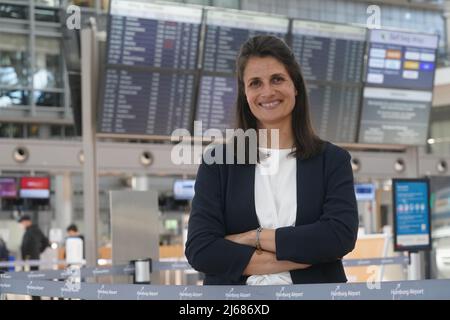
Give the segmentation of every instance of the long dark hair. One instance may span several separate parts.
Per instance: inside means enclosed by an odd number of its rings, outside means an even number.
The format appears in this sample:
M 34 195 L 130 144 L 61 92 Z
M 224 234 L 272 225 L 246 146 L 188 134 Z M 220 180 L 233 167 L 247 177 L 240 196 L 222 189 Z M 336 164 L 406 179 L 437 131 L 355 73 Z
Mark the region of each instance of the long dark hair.
M 311 122 L 310 116 L 309 103 L 304 79 L 299 65 L 295 59 L 294 54 L 284 41 L 274 36 L 265 35 L 261 35 L 250 38 L 242 45 L 236 63 L 238 86 L 238 93 L 236 103 L 237 118 L 236 121 L 236 127 L 245 131 L 249 129 L 253 129 L 257 130 L 257 120 L 251 111 L 246 98 L 245 91 L 245 87 L 243 79 L 244 71 L 250 57 L 273 57 L 283 64 L 288 72 L 293 82 L 298 93 L 295 100 L 295 105 L 292 114 L 292 125 L 295 144 L 295 151 L 291 154 L 298 158 L 305 159 L 312 157 L 320 152 L 324 143 L 314 132 Z

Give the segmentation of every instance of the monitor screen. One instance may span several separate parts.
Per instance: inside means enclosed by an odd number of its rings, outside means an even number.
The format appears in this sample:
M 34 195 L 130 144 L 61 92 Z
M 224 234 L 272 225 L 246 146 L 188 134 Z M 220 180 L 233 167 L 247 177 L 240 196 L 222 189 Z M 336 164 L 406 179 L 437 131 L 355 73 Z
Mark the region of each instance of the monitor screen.
M 192 200 L 194 196 L 194 190 L 195 180 L 178 180 L 174 182 L 173 191 L 175 200 Z
M 413 251 L 431 249 L 430 203 L 429 183 L 428 179 L 393 179 L 393 188 L 394 238 L 394 249 L 397 251 Z
M 190 129 L 193 115 L 195 87 L 197 70 L 198 48 L 202 15 L 202 10 L 194 7 L 121 0 L 112 0 L 110 7 L 105 71 L 100 93 L 101 100 L 98 121 L 98 132 L 103 134 L 122 135 L 143 135 L 169 137 L 176 128 Z
M 363 73 L 366 29 L 359 27 L 311 21 L 293 20 L 292 27 L 292 48 L 296 58 L 302 69 L 303 75 L 306 81 L 309 97 L 312 122 L 314 127 L 321 138 L 337 142 L 355 142 L 358 122 Z
M 433 34 L 426 34 L 372 29 L 370 33 L 368 47 L 368 63 L 364 87 L 358 142 L 367 143 L 417 145 L 424 145 L 427 139 L 429 118 L 432 102 L 433 84 L 436 65 L 436 51 L 438 44 L 438 36 Z
M 48 199 L 50 196 L 50 177 L 22 177 L 20 180 L 20 198 L 43 199 Z
M 0 180 L 0 198 L 13 198 L 17 197 L 17 183 L 15 178 L 11 178 L 1 177 Z
M 284 17 L 271 16 L 254 12 L 219 9 L 207 9 L 206 14 L 206 22 L 204 45 L 204 53 L 202 59 L 202 69 L 199 84 L 199 89 L 196 109 L 195 120 L 202 122 L 202 134 L 209 136 L 206 130 L 211 129 L 217 129 L 224 133 L 226 129 L 233 129 L 235 125 L 235 106 L 237 95 L 237 84 L 235 72 L 236 61 L 241 45 L 249 38 L 257 35 L 268 34 L 286 39 L 289 28 L 289 20 Z
M 373 184 L 367 183 L 364 183 L 360 184 L 355 184 L 354 189 L 355 187 L 355 192 L 356 200 L 359 201 L 371 201 L 375 200 L 375 187 Z

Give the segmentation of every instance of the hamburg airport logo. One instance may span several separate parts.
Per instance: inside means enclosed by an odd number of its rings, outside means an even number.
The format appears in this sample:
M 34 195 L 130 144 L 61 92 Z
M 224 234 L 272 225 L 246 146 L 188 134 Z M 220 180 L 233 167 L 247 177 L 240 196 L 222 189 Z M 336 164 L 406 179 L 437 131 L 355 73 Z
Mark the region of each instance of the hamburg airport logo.
M 33 294 L 32 291 L 43 291 L 44 289 L 44 287 L 42 286 L 33 285 L 33 281 L 30 281 L 26 288 L 27 295 L 31 295 L 35 295 L 35 293 Z
M 64 297 L 64 294 L 71 293 L 76 293 L 80 291 L 81 287 L 81 269 L 77 267 L 72 267 L 74 268 L 68 267 L 63 274 L 63 275 L 68 276 L 64 284 L 64 287 L 61 288 L 61 296 Z
M 113 290 L 105 289 L 105 285 L 102 285 L 97 291 L 97 298 L 100 300 L 104 298 L 106 296 L 113 296 L 117 295 L 118 291 L 117 290 Z
M 417 289 L 413 288 L 405 289 L 401 289 L 401 283 L 398 283 L 395 288 L 391 290 L 392 300 L 399 300 L 403 297 L 409 298 L 414 297 L 423 296 L 425 292 L 424 293 L 424 288 Z
M 299 299 L 304 298 L 304 292 L 300 291 L 286 291 L 286 287 L 284 286 L 282 287 L 281 287 L 279 291 L 275 293 L 276 299 L 277 300 L 284 300 Z
M 180 300 L 196 298 L 196 299 L 200 299 L 203 297 L 203 293 L 201 292 L 192 292 L 188 291 L 188 288 L 190 287 L 184 287 L 183 291 L 179 292 L 179 298 Z
M 155 297 L 159 296 L 159 292 L 157 291 L 145 291 L 145 286 L 142 286 L 140 290 L 138 291 L 137 292 L 137 300 L 143 300 L 144 298 Z

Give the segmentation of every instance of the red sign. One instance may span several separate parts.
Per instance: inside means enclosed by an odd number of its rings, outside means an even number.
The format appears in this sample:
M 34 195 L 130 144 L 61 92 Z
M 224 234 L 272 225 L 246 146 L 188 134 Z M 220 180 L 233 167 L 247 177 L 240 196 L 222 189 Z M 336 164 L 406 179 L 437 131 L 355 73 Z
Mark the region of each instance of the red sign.
M 49 177 L 22 177 L 20 181 L 21 190 L 22 189 L 41 189 L 39 190 L 46 189 L 50 189 L 50 181 Z

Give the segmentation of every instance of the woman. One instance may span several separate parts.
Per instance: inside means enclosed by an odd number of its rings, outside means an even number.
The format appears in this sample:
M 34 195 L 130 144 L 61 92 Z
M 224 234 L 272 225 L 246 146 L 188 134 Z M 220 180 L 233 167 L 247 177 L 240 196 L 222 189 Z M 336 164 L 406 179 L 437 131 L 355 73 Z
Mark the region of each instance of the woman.
M 189 262 L 196 270 L 205 273 L 204 284 L 268 284 L 277 285 L 309 283 L 347 282 L 341 259 L 354 248 L 357 232 L 358 218 L 349 153 L 333 144 L 322 141 L 313 133 L 305 84 L 299 67 L 292 52 L 282 40 L 271 36 L 258 36 L 250 39 L 242 46 L 237 61 L 238 92 L 237 103 L 238 128 L 245 129 L 279 129 L 278 149 L 271 148 L 274 144 L 261 145 L 259 150 L 265 154 L 256 164 L 201 164 L 198 171 L 188 230 L 186 253 Z M 268 174 L 263 171 L 271 165 L 270 161 L 276 161 L 278 166 L 275 174 Z

